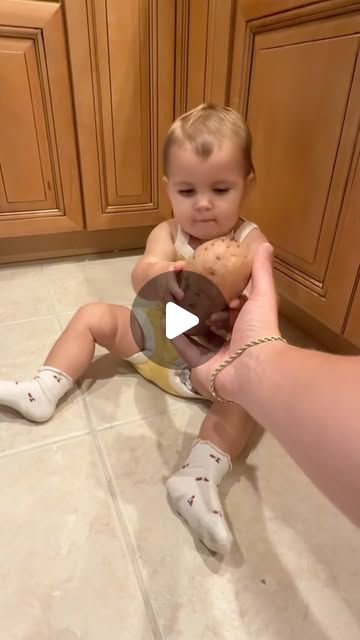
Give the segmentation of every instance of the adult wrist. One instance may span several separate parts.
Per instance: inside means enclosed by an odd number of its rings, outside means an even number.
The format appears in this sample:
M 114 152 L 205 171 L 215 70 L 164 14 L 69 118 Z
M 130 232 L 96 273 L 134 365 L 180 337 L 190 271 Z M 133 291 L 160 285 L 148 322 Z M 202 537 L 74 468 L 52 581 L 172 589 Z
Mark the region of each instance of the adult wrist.
M 247 399 L 249 399 L 259 382 L 261 376 L 269 374 L 265 372 L 271 372 L 272 360 L 277 358 L 279 352 L 285 351 L 290 347 L 285 342 L 279 341 L 263 342 L 247 349 L 230 364 L 217 374 L 216 379 L 216 391 L 219 397 L 226 401 L 233 402 L 247 408 Z

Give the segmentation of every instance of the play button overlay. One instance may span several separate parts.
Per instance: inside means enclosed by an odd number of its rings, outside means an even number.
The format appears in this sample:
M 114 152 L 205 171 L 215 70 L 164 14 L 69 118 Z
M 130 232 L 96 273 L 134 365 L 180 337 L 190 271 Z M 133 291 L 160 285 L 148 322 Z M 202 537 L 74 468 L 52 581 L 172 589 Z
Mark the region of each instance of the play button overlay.
M 165 368 L 178 369 L 183 366 L 183 360 L 178 354 L 171 340 L 182 334 L 190 335 L 202 342 L 211 342 L 213 351 L 209 353 L 209 359 L 213 357 L 216 351 L 213 344 L 214 335 L 210 331 L 207 322 L 211 314 L 227 308 L 227 303 L 217 286 L 209 278 L 194 272 L 185 270 L 177 273 L 177 283 L 183 294 L 182 298 L 169 294 L 169 279 L 174 275 L 167 273 L 161 274 L 149 280 L 138 293 L 132 305 L 130 318 L 132 335 L 140 351 L 144 353 L 148 359 Z M 216 347 L 220 349 L 221 343 Z M 224 326 L 225 331 L 229 328 Z
M 181 306 L 172 302 L 168 302 L 166 305 L 165 318 L 166 316 L 165 329 L 166 337 L 169 339 L 173 339 L 191 329 L 199 324 L 199 317 L 182 308 Z

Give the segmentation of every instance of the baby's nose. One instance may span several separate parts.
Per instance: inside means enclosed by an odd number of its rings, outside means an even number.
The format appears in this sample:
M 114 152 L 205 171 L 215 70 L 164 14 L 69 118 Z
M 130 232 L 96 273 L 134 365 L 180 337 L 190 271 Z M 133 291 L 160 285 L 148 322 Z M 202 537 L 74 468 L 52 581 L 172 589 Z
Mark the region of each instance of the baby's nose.
M 198 210 L 205 210 L 211 208 L 211 199 L 209 195 L 207 194 L 199 194 L 197 198 L 196 203 L 195 205 Z

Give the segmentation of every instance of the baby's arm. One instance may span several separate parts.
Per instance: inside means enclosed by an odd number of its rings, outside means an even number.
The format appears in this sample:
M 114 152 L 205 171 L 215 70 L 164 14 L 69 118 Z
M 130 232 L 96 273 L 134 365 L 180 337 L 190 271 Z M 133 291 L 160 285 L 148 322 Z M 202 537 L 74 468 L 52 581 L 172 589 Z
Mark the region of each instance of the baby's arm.
M 168 286 L 171 293 L 180 299 L 182 292 L 176 283 L 176 278 L 171 276 L 173 272 L 182 268 L 186 265 L 184 261 L 176 261 L 176 252 L 171 232 L 171 221 L 164 221 L 155 227 L 149 235 L 144 253 L 135 266 L 132 272 L 132 285 L 137 294 L 149 280 L 161 274 L 169 273 Z

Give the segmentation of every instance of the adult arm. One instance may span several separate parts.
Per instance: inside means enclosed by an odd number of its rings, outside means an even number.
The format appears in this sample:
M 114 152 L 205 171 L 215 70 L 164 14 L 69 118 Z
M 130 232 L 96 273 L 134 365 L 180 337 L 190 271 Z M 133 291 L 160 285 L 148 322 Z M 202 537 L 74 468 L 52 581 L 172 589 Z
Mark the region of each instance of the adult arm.
M 356 524 L 360 526 L 360 356 L 340 356 L 303 349 L 279 342 L 271 342 L 251 347 L 216 377 L 216 392 L 224 398 L 239 403 L 261 424 L 273 435 L 314 483 Z M 258 248 L 253 263 L 251 292 L 235 323 L 230 342 L 210 359 L 208 354 L 181 335 L 173 341 L 179 351 L 192 367 L 192 383 L 203 393 L 209 393 L 211 375 L 217 365 L 245 344 L 260 337 L 279 335 L 277 302 L 271 264 L 272 248 L 266 243 Z

